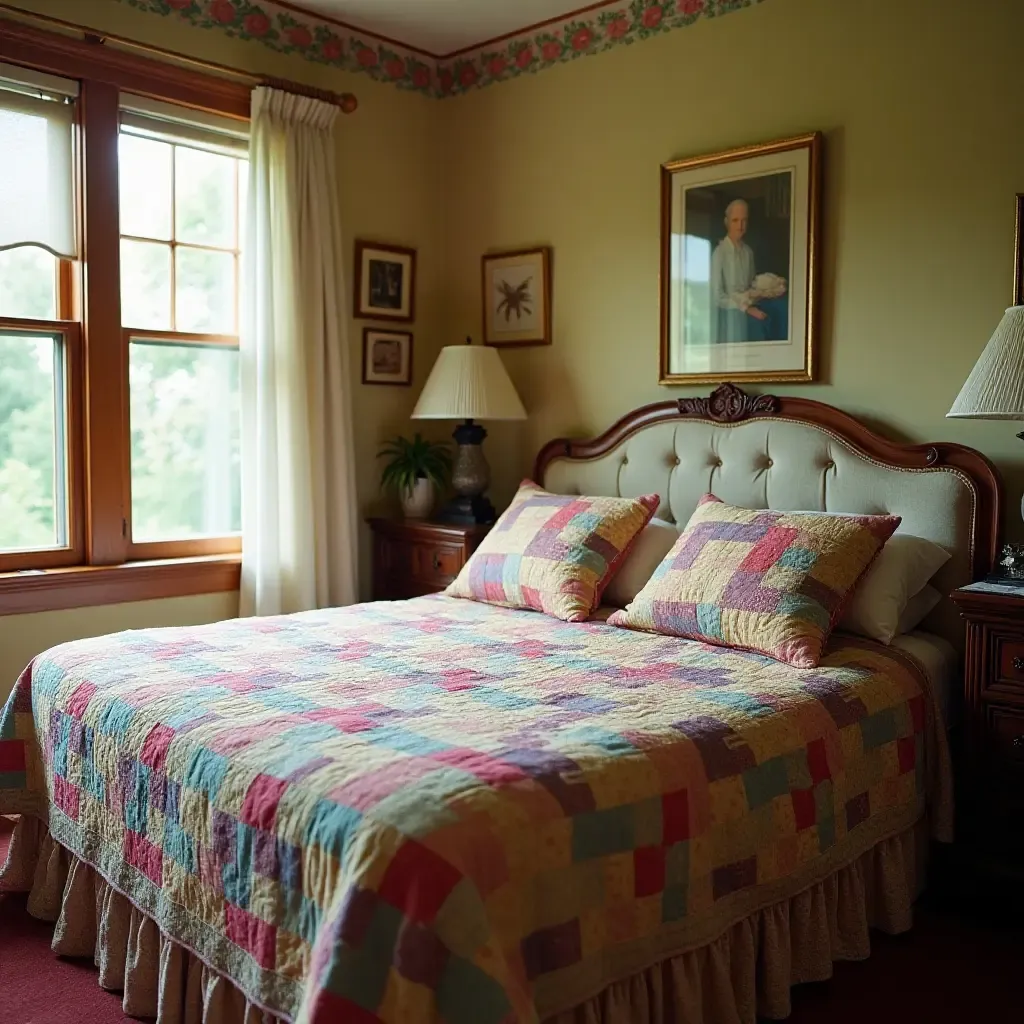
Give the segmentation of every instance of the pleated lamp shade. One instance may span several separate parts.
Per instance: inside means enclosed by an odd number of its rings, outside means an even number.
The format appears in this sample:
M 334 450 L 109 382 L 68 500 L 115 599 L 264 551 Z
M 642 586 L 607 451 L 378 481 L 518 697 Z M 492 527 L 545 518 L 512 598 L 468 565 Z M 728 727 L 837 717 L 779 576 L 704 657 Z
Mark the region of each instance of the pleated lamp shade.
M 1008 308 L 948 413 L 947 418 L 972 418 L 1002 420 L 1024 420 L 1024 305 Z
M 526 411 L 503 365 L 496 349 L 487 346 L 466 344 L 442 348 L 412 414 L 413 419 L 521 420 L 526 418 Z

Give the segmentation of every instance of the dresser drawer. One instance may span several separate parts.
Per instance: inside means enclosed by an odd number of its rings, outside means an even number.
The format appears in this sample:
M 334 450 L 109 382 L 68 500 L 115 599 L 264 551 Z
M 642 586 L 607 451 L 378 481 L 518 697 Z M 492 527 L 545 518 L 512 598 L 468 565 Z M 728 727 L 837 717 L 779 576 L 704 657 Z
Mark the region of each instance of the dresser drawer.
M 1019 774 L 1024 778 L 1024 709 L 989 704 L 986 708 L 986 720 L 990 760 L 994 762 L 995 767 L 1009 770 L 1015 775 Z
M 418 543 L 411 550 L 411 571 L 416 580 L 436 585 L 441 587 L 446 586 L 457 576 L 464 563 L 463 552 L 461 548 L 431 543 Z
M 1017 684 L 1024 688 L 1024 637 L 1010 636 L 996 636 L 996 681 L 1003 683 Z

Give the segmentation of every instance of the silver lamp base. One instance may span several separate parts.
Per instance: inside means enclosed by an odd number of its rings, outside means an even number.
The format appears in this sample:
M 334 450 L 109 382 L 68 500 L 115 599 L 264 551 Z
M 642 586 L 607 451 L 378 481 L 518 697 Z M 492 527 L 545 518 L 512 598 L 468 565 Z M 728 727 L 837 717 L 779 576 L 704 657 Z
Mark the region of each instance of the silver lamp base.
M 490 484 L 490 468 L 482 450 L 482 443 L 487 435 L 485 428 L 470 419 L 457 427 L 453 434 L 457 447 L 452 473 L 452 484 L 456 497 L 441 510 L 438 517 L 440 521 L 469 525 L 494 523 L 496 516 L 495 508 L 484 493 Z

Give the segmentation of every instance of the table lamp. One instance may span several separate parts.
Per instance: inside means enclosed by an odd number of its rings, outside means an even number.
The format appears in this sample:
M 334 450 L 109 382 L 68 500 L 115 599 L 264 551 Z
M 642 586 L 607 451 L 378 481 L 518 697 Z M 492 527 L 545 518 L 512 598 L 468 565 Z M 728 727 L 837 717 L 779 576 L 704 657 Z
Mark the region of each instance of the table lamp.
M 1024 420 L 1024 306 L 1014 306 L 1005 310 L 1003 317 L 975 365 L 948 413 L 946 418 L 970 418 L 1000 420 Z M 1016 435 L 1024 441 L 1024 430 Z M 1024 516 L 1024 499 L 1022 499 L 1022 516 Z
M 492 523 L 496 516 L 493 505 L 484 494 L 490 484 L 490 468 L 480 446 L 488 433 L 476 420 L 521 420 L 526 418 L 526 412 L 496 350 L 486 346 L 474 346 L 468 337 L 465 345 L 447 346 L 440 352 L 412 414 L 413 419 L 464 419 L 453 433 L 457 448 L 452 474 L 452 484 L 457 496 L 439 514 L 440 520 L 467 524 Z

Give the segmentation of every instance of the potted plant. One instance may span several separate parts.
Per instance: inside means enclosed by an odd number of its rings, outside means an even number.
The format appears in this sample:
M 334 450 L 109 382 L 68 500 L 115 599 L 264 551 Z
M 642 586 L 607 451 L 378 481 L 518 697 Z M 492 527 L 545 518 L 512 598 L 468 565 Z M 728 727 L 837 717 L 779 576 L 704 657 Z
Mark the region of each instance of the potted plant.
M 437 489 L 445 485 L 452 466 L 451 451 L 446 443 L 427 441 L 417 432 L 412 440 L 399 436 L 386 443 L 378 453 L 378 457 L 389 459 L 382 472 L 381 482 L 383 489 L 397 492 L 406 518 L 427 518 L 433 509 Z

